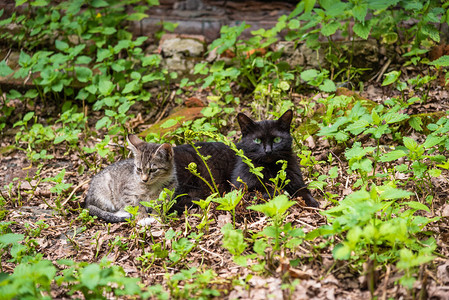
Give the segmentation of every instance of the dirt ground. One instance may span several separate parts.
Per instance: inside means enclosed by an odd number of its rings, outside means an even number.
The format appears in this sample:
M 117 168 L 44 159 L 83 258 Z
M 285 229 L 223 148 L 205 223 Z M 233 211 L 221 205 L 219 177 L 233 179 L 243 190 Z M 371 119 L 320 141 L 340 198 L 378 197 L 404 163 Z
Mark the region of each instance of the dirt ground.
M 76 261 L 97 262 L 104 257 L 123 268 L 128 276 L 141 278 L 143 284 L 147 286 L 164 282 L 165 273 L 176 274 L 181 268 L 202 267 L 215 271 L 218 275 L 213 284 L 228 299 L 287 299 L 288 295 L 280 288 L 286 277 L 290 280 L 300 279 L 291 295 L 291 299 L 366 299 L 371 297 L 367 284 L 374 276 L 376 284 L 374 295 L 379 299 L 449 299 L 449 201 L 449 175 L 447 171 L 432 181 L 434 199 L 430 214 L 425 213 L 426 217 L 443 216 L 440 221 L 431 224 L 428 229 L 437 240 L 439 254 L 436 259 L 420 268 L 414 291 L 409 291 L 395 283 L 402 273 L 392 265 L 387 268 L 378 267 L 373 274 L 361 274 L 345 261 L 335 261 L 328 246 L 320 250 L 316 245 L 329 242 L 321 238 L 312 242 L 306 241 L 294 253 L 290 253 L 278 262 L 279 267 L 270 274 L 249 276 L 249 270 L 234 263 L 231 255 L 222 245 L 222 234 L 220 230 L 223 225 L 231 222 L 231 214 L 212 209 L 209 216 L 212 222 L 207 233 L 183 262 L 164 270 L 162 262 L 156 260 L 150 267 L 144 266 L 137 258 L 152 251 L 151 245 L 164 239 L 164 233 L 170 228 L 187 234 L 199 221 L 199 217 L 189 216 L 188 222 L 191 228 L 186 228 L 186 220 L 183 216 L 167 225 L 157 224 L 151 227 L 151 237 L 128 240 L 127 247 L 122 249 L 113 243 L 116 237 L 120 236 L 126 239 L 140 230 L 125 223 L 108 225 L 98 220 L 84 225 L 78 218 L 90 179 L 94 173 L 80 157 L 78 153 L 68 152 L 65 144 L 51 145 L 47 153 L 54 155 L 53 159 L 32 163 L 27 158 L 25 152 L 9 146 L 17 145 L 14 138 L 15 128 L 7 128 L 1 139 L 0 174 L 1 194 L 8 200 L 4 209 L 8 212 L 2 221 L 14 221 L 10 227 L 14 233 L 26 233 L 35 228 L 37 220 L 44 220 L 49 226 L 36 237 L 37 245 L 36 250 L 47 259 L 54 261 L 67 257 Z M 300 201 L 291 208 L 287 220 L 307 232 L 326 224 L 326 219 L 319 212 L 334 205 L 325 200 L 320 190 L 312 190 L 313 196 L 321 202 L 321 209 L 313 209 L 302 206 Z M 312 170 L 304 169 L 305 180 L 310 181 L 311 171 L 325 174 L 334 165 L 338 166 L 339 175 L 334 181 L 342 185 L 326 185 L 324 191 L 339 195 L 336 199 L 342 199 L 351 192 L 350 186 L 355 182 L 355 176 L 342 171 L 349 167 L 341 152 L 336 157 L 332 166 L 327 163 L 316 164 Z M 428 103 L 412 105 L 407 114 L 426 113 L 449 110 L 449 92 L 443 88 L 431 91 Z M 262 215 L 247 210 L 244 203 L 237 208 L 237 228 L 261 231 L 269 221 Z M 40 180 L 56 176 L 62 169 L 66 170 L 64 181 L 73 184 L 70 190 L 61 197 L 49 190 L 56 184 Z M 391 96 L 391 91 L 381 88 L 379 84 L 370 84 L 361 95 L 378 103 Z M 313 156 L 320 157 L 335 149 L 325 140 L 315 136 L 309 146 Z M 158 118 L 164 114 L 160 111 L 154 113 L 152 118 L 143 123 L 133 119 L 135 132 L 142 132 Z M 109 162 L 99 159 L 98 154 L 88 154 L 84 159 L 98 166 L 105 166 Z M 51 297 L 56 298 L 67 298 L 66 290 L 55 285 Z M 7 262 L 8 256 L 3 254 L 2 258 L 3 272 L 13 272 L 14 265 Z M 98 141 L 95 137 L 83 137 L 84 143 L 91 147 Z M 233 280 L 247 280 L 249 287 L 232 284 Z M 120 147 L 110 145 L 117 152 L 116 159 L 121 159 Z M 288 261 L 299 258 L 298 266 L 292 267 Z M 298 126 L 305 120 L 295 116 L 294 123 Z M 297 104 L 304 96 L 296 95 L 293 100 Z M 199 213 L 199 208 L 192 208 L 190 214 Z M 418 141 L 424 138 L 419 134 L 413 133 Z M 44 110 L 38 102 L 36 112 Z M 60 211 L 51 208 L 58 205 L 64 209 Z M 368 139 L 362 146 L 366 146 L 373 142 Z M 195 95 L 201 99 L 208 93 Z M 96 124 L 93 118 L 88 124 Z M 7 187 L 12 182 L 12 188 Z

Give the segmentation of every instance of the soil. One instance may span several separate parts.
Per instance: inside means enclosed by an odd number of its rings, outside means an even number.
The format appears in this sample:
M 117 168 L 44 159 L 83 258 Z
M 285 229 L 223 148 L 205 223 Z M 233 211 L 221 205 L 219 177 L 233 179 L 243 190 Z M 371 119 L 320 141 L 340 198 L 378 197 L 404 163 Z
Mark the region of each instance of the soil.
M 208 217 L 212 222 L 206 234 L 184 261 L 165 270 L 161 261 L 156 260 L 151 266 L 143 265 L 137 258 L 152 251 L 151 245 L 164 239 L 164 233 L 170 228 L 183 232 L 183 236 L 194 230 L 200 219 L 193 214 L 199 213 L 199 208 L 192 208 L 189 212 L 188 222 L 190 227 L 186 228 L 185 215 L 167 224 L 156 223 L 150 229 L 152 236 L 141 239 L 127 239 L 141 229 L 124 223 L 110 225 L 98 220 L 85 224 L 79 217 L 90 178 L 103 167 L 111 163 L 95 154 L 87 154 L 83 157 L 63 144 L 47 145 L 48 154 L 54 155 L 53 159 L 31 162 L 20 148 L 27 146 L 14 141 L 15 128 L 6 128 L 1 139 L 0 174 L 1 193 L 6 200 L 4 222 L 12 221 L 11 232 L 28 234 L 30 230 L 37 227 L 36 222 L 43 219 L 49 226 L 36 237 L 37 245 L 36 250 L 52 261 L 64 258 L 88 262 L 98 262 L 104 257 L 123 268 L 128 276 L 139 277 L 144 285 L 164 284 L 165 273 L 174 274 L 184 268 L 201 267 L 215 271 L 218 276 L 215 285 L 226 299 L 287 299 L 288 295 L 280 288 L 282 283 L 299 279 L 289 299 L 359 299 L 371 297 L 367 282 L 374 280 L 374 295 L 380 299 L 449 299 L 449 227 L 448 223 L 449 205 L 447 198 L 449 191 L 449 173 L 444 170 L 442 176 L 432 179 L 433 186 L 431 191 L 420 193 L 416 187 L 410 185 L 409 190 L 416 191 L 416 200 L 423 202 L 426 195 L 434 195 L 431 213 L 424 213 L 426 217 L 442 216 L 441 220 L 431 224 L 428 229 L 437 240 L 439 254 L 436 259 L 420 268 L 417 281 L 412 291 L 408 291 L 396 283 L 403 274 L 393 266 L 375 268 L 371 274 L 357 272 L 348 262 L 334 260 L 330 248 L 324 245 L 330 241 L 323 239 L 306 241 L 293 253 L 283 253 L 276 269 L 267 271 L 264 275 L 249 276 L 249 271 L 233 262 L 231 254 L 222 246 L 222 234 L 220 230 L 224 224 L 232 222 L 230 213 L 212 209 Z M 339 166 L 339 175 L 332 184 L 325 185 L 324 192 L 335 194 L 338 201 L 350 193 L 356 177 L 347 173 L 348 165 L 343 153 L 323 139 L 313 136 L 306 141 L 314 157 L 323 157 L 323 152 L 335 155 L 332 165 L 326 162 L 304 170 L 304 178 L 309 182 L 312 173 L 327 174 L 330 167 Z M 335 205 L 323 199 L 323 194 L 318 190 L 313 190 L 314 197 L 320 201 L 321 209 L 306 208 L 298 198 L 298 204 L 291 208 L 287 220 L 295 226 L 303 228 L 306 233 L 326 224 L 326 218 L 319 212 Z M 444 112 L 449 110 L 448 91 L 437 86 L 431 91 L 427 102 L 412 105 L 406 113 L 411 114 Z M 245 207 L 248 203 L 248 199 L 237 208 L 236 228 L 260 232 L 267 224 L 268 220 L 261 214 L 250 213 Z M 137 117 L 129 122 L 135 132 L 143 132 L 156 121 L 169 114 L 170 109 L 153 110 L 147 119 L 137 113 L 145 108 L 134 106 L 133 111 Z M 373 81 L 360 96 L 379 103 L 394 95 L 393 91 L 382 87 Z M 53 177 L 65 169 L 64 182 L 72 184 L 71 188 L 61 196 L 50 190 L 56 183 L 40 180 Z M 92 147 L 105 132 L 97 132 L 98 136 L 80 136 L 80 150 L 85 146 Z M 55 285 L 51 297 L 56 298 L 69 298 L 66 289 Z M 118 235 L 128 240 L 128 246 L 125 250 L 111 245 Z M 8 254 L 2 254 L 3 272 L 12 272 L 15 266 L 8 262 Z M 111 142 L 110 146 L 116 154 L 114 160 L 123 158 L 121 147 Z M 296 103 L 304 100 L 313 101 L 317 98 L 294 94 L 291 99 Z M 402 130 L 410 133 L 415 140 L 422 141 L 424 136 L 405 126 Z M 58 110 L 45 107 L 40 103 L 36 103 L 36 114 Z M 231 284 L 234 279 L 247 280 L 250 288 Z M 206 99 L 207 90 L 193 95 L 199 99 Z M 297 127 L 306 120 L 296 117 L 293 121 Z M 96 116 L 88 121 L 93 133 Z M 368 138 L 364 141 L 362 146 L 369 146 L 374 141 Z M 24 111 L 26 107 L 18 107 L 17 115 Z M 294 267 L 289 263 L 298 259 L 298 264 Z M 234 122 L 230 129 L 238 130 Z M 355 93 L 345 90 L 340 90 L 341 93 Z M 123 146 L 123 140 L 119 139 L 118 144 Z M 390 139 L 384 145 L 392 145 Z M 90 169 L 88 163 L 96 167 Z

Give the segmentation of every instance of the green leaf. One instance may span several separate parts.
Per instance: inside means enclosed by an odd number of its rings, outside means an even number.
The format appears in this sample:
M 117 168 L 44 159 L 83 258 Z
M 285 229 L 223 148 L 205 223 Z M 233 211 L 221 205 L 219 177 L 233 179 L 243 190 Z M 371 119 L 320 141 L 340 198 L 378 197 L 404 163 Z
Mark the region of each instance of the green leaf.
M 367 126 L 370 125 L 370 121 L 369 123 L 368 121 L 363 119 L 360 119 L 355 122 L 347 126 L 345 130 L 351 132 L 353 135 L 357 135 L 364 131 Z
M 383 44 L 387 44 L 391 45 L 397 42 L 398 38 L 398 37 L 397 33 L 393 32 L 389 32 L 381 35 Z
M 7 64 L 5 60 L 4 60 L 0 62 L 0 76 L 3 77 L 10 75 L 13 71 Z
M 105 127 L 110 127 L 108 126 L 112 123 L 109 117 L 105 116 L 102 119 L 98 120 L 95 127 L 97 130 Z
M 15 6 L 17 7 L 22 5 L 27 2 L 29 1 L 27 0 L 15 0 Z
M 360 23 L 356 23 L 353 27 L 353 31 L 360 37 L 365 40 L 368 38 L 373 25 L 373 22 L 365 22 L 365 24 Z
M 26 114 L 25 115 L 23 118 L 23 121 L 26 122 L 30 120 L 34 115 L 34 114 L 33 110 L 32 112 L 29 112 Z
M 320 85 L 319 88 L 321 91 L 329 93 L 334 92 L 336 91 L 336 87 L 335 83 L 331 80 L 330 79 L 326 79 L 322 82 L 324 83 Z
M 397 81 L 402 72 L 398 71 L 393 71 L 386 74 L 385 73 L 385 78 L 382 83 L 382 86 L 389 85 Z
M 169 128 L 176 125 L 177 123 L 178 125 L 178 120 L 176 119 L 168 119 L 168 120 L 164 122 L 164 123 L 159 126 L 162 128 Z
M 449 65 L 449 55 L 445 55 L 443 56 L 442 56 L 436 60 L 433 61 L 428 64 L 433 65 L 437 67 L 448 67 Z
M 421 117 L 418 117 L 414 116 L 416 117 L 411 117 L 409 120 L 409 125 L 414 129 L 417 131 L 422 131 L 423 129 L 422 127 L 423 123 Z
M 132 13 L 132 14 L 127 16 L 126 19 L 126 20 L 131 21 L 140 21 L 145 18 L 147 18 L 150 16 L 144 13 L 134 12 L 136 13 Z
M 102 27 L 102 31 L 101 32 L 106 35 L 110 35 L 114 34 L 117 30 L 115 28 L 111 27 Z
M 446 139 L 447 137 L 431 135 L 430 135 L 428 136 L 427 136 L 426 140 L 422 146 L 426 149 L 430 148 L 438 144 L 442 141 Z
M 109 95 L 112 91 L 113 87 L 114 87 L 112 82 L 109 80 L 105 78 L 101 78 L 99 82 L 99 83 L 98 87 L 101 94 L 107 96 L 105 95 Z
M 403 137 L 403 142 L 405 147 L 410 150 L 413 151 L 417 149 L 418 147 L 418 143 L 416 141 L 409 137 Z
M 306 13 L 311 12 L 315 5 L 316 1 L 317 0 L 302 0 L 304 1 L 300 1 L 304 3 L 304 12 Z
M 98 49 L 97 52 L 97 58 L 96 62 L 100 62 L 107 58 L 111 57 L 114 54 L 110 52 L 112 51 L 108 49 Z
M 130 92 L 134 91 L 134 88 L 135 90 L 137 86 L 138 88 L 138 81 L 136 80 L 134 80 L 126 84 L 122 92 L 124 94 L 130 93 Z
M 310 81 L 314 79 L 318 76 L 319 72 L 317 70 L 313 69 L 308 69 L 310 70 L 306 70 L 302 72 L 301 72 L 300 76 L 302 80 L 306 81 Z
M 76 59 L 75 63 L 78 64 L 89 64 L 92 60 L 92 58 L 88 56 L 82 55 L 83 56 L 78 56 Z
M 379 160 L 382 162 L 388 162 L 396 160 L 407 155 L 408 154 L 401 150 L 395 150 L 381 156 Z
M 7 233 L 6 234 L 0 235 L 0 244 L 7 245 L 18 243 L 18 242 L 23 240 L 24 239 L 24 235 L 23 234 Z M 0 247 L 0 248 L 4 248 L 2 247 Z
M 326 10 L 326 14 L 331 17 L 336 17 L 341 16 L 348 7 L 348 4 L 342 2 L 338 0 L 321 0 L 320 3 L 322 7 Z
M 349 246 L 343 243 L 344 244 L 339 243 L 341 244 L 336 245 L 332 251 L 333 257 L 336 259 L 342 260 L 346 260 L 350 258 L 351 254 L 351 250 Z
M 440 42 L 440 34 L 439 30 L 436 29 L 433 24 L 426 23 L 428 24 L 423 25 L 421 29 L 421 32 L 429 37 L 434 41 L 438 43 Z
M 58 40 L 56 40 L 55 43 L 55 47 L 59 50 L 65 52 L 69 49 L 69 45 L 65 42 Z
M 381 192 L 380 197 L 381 200 L 391 200 L 396 199 L 409 198 L 414 193 L 407 191 L 403 190 L 394 188 L 388 188 Z
M 333 21 L 329 23 L 323 25 L 321 29 L 321 33 L 325 36 L 329 36 L 335 34 L 335 32 L 339 29 L 340 25 L 340 23 L 336 21 Z
M 415 201 L 410 201 L 408 202 L 404 202 L 400 204 L 403 205 L 407 205 L 411 208 L 417 210 L 423 210 L 430 213 L 430 209 L 425 205 L 419 202 Z
M 107 1 L 103 0 L 94 0 L 92 1 L 91 2 L 91 6 L 97 8 L 104 7 L 108 7 L 110 5 Z
M 99 265 L 94 263 L 85 267 L 84 269 L 80 270 L 80 282 L 90 290 L 94 290 L 97 286 L 100 280 L 101 269 Z
M 242 254 L 245 250 L 247 246 L 247 242 L 244 242 L 244 238 L 243 233 L 239 230 L 234 230 L 232 225 L 233 224 L 229 223 L 222 227 L 221 231 L 223 234 L 223 247 L 224 247 L 232 254 L 236 256 L 238 256 Z
M 82 82 L 87 82 L 92 78 L 92 74 L 93 74 L 92 70 L 86 67 L 80 67 L 76 66 L 75 69 L 76 76 L 79 81 Z
M 383 116 L 383 120 L 388 124 L 391 124 L 400 122 L 409 118 L 410 117 L 406 114 L 394 113 L 388 113 Z
M 442 170 L 438 169 L 431 169 L 430 171 L 429 169 L 429 174 L 431 177 L 435 177 L 435 178 L 440 176 L 442 174 Z
M 36 0 L 30 3 L 32 5 L 30 6 L 41 7 L 46 6 L 50 3 L 46 0 Z
M 271 218 L 284 214 L 289 208 L 295 204 L 297 203 L 289 200 L 287 196 L 283 195 L 279 195 L 266 203 L 257 205 L 253 205 L 246 208 L 261 212 Z
M 28 90 L 23 97 L 26 98 L 35 98 L 39 95 L 38 94 L 37 90 L 33 89 L 29 90 Z
M 354 16 L 359 22 L 363 23 L 365 20 L 366 15 L 368 10 L 368 5 L 369 4 L 363 2 L 359 3 L 352 8 L 352 12 Z

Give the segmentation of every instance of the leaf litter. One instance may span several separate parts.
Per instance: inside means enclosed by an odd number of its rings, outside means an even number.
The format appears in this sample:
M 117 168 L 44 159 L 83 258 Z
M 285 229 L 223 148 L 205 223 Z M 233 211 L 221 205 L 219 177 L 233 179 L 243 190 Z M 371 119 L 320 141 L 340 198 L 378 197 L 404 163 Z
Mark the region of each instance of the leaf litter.
M 84 164 L 77 155 L 65 155 L 66 149 L 60 144 L 49 150 L 55 157 L 45 161 L 39 171 L 37 164 L 31 164 L 22 151 L 14 151 L 0 157 L 0 181 L 2 194 L 7 200 L 7 214 L 3 221 L 12 222 L 10 226 L 12 232 L 26 234 L 37 228 L 36 224 L 40 219 L 49 225 L 36 236 L 36 252 L 44 254 L 43 258 L 54 262 L 61 259 L 71 259 L 75 261 L 98 262 L 104 257 L 123 268 L 127 276 L 139 278 L 145 287 L 161 284 L 167 289 L 167 279 L 182 270 L 195 267 L 213 271 L 217 275 L 208 286 L 219 290 L 226 299 L 356 299 L 372 297 L 366 283 L 374 276 L 376 284 L 374 294 L 380 299 L 413 299 L 412 294 L 403 287 L 394 283 L 404 274 L 392 264 L 385 269 L 375 269 L 373 273 L 360 274 L 346 261 L 335 260 L 330 250 L 325 245 L 329 243 L 326 237 L 304 242 L 292 252 L 282 252 L 276 268 L 257 274 L 235 263 L 230 253 L 222 245 L 223 235 L 220 228 L 232 222 L 231 213 L 212 209 L 209 214 L 209 229 L 188 254 L 176 264 L 165 264 L 162 257 L 150 262 L 143 262 L 141 258 L 156 250 L 151 246 L 166 242 L 165 250 L 170 251 L 174 241 L 164 239 L 170 229 L 181 233 L 181 237 L 189 238 L 189 234 L 201 221 L 193 215 L 201 213 L 198 208 L 191 208 L 187 223 L 184 216 L 167 224 L 154 224 L 146 235 L 142 228 L 132 226 L 126 223 L 116 224 L 106 224 L 99 220 L 85 224 L 77 218 L 80 213 L 92 171 L 84 172 L 79 176 L 79 167 Z M 448 172 L 432 180 L 435 196 L 432 209 L 427 217 L 442 216 L 441 220 L 428 226 L 437 240 L 439 256 L 432 263 L 421 266 L 419 277 L 414 287 L 417 293 L 426 292 L 427 299 L 449 299 L 449 227 L 448 223 L 449 209 L 447 198 L 449 191 Z M 338 149 L 332 149 L 327 140 L 315 137 L 307 141 L 314 157 L 321 157 L 326 152 L 337 157 L 332 165 L 315 164 L 314 171 L 327 175 L 332 166 L 337 166 L 339 171 L 334 183 L 325 187 L 326 192 L 336 194 L 336 199 L 341 199 L 352 192 L 351 186 L 358 178 L 340 170 L 348 170 L 348 164 L 343 155 Z M 297 204 L 290 208 L 286 221 L 297 227 L 301 227 L 307 233 L 327 223 L 326 218 L 319 213 L 320 209 L 307 209 L 301 199 L 296 199 Z M 263 214 L 248 211 L 244 204 L 237 207 L 236 227 L 245 231 L 260 232 L 266 227 L 269 221 Z M 449 110 L 449 104 L 446 89 L 429 92 L 429 101 L 423 105 L 412 105 L 407 113 L 412 114 L 435 112 Z M 28 182 L 25 178 L 33 178 L 40 171 L 39 179 L 57 176 L 62 169 L 66 170 L 64 181 L 73 185 L 62 200 L 63 206 L 59 213 L 55 208 L 62 202 L 52 190 L 55 184 L 34 179 Z M 380 103 L 387 97 L 383 88 L 371 84 L 362 95 Z M 53 284 L 51 298 L 68 298 L 67 289 Z M 147 128 L 147 124 L 140 113 L 131 121 L 129 126 Z M 8 261 L 8 254 L 2 253 L 3 271 L 12 272 L 15 266 Z M 14 134 L 8 134 L 1 142 L 2 147 L 14 144 Z M 331 207 L 333 203 L 321 201 L 322 210 Z M 88 137 L 86 146 L 93 147 L 95 140 Z M 321 192 L 314 190 L 315 197 L 322 200 Z M 98 165 L 103 167 L 109 164 L 103 159 Z M 285 288 L 285 282 L 293 283 L 293 287 Z M 114 147 L 119 160 L 119 147 Z M 366 140 L 362 146 L 368 146 L 370 141 Z M 309 174 L 304 169 L 306 181 Z M 13 181 L 13 189 L 7 187 Z M 129 239 L 137 234 L 138 238 Z

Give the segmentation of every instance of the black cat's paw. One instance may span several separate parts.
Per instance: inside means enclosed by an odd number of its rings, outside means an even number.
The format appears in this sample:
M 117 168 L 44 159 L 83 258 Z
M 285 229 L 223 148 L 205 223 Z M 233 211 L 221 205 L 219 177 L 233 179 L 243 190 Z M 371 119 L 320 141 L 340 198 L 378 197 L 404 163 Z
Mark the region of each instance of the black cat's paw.
M 308 207 L 312 207 L 319 208 L 320 206 L 319 202 L 313 198 L 311 194 L 307 193 L 306 195 L 303 195 L 303 199 Z

